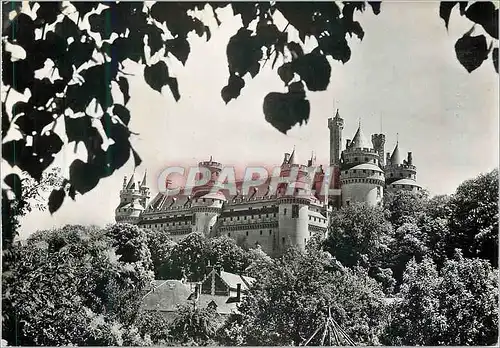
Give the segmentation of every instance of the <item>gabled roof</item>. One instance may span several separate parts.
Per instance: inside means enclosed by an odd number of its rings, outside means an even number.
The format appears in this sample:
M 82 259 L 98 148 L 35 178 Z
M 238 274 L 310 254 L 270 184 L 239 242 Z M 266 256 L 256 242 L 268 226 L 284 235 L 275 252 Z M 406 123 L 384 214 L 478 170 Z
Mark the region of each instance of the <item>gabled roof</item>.
M 365 137 L 360 124 L 356 133 L 349 147 L 352 148 L 372 148 L 372 147 L 371 143 L 367 141 L 366 137 Z
M 241 284 L 241 291 L 247 291 L 251 285 L 255 280 L 255 279 L 250 277 L 237 275 L 229 272 L 222 271 L 221 270 L 220 275 L 222 279 L 231 289 L 235 289 L 237 288 L 237 284 Z
M 391 163 L 391 165 L 398 165 L 403 164 L 403 162 L 400 154 L 398 142 L 397 142 L 390 159 Z
M 227 304 L 228 296 L 220 296 L 216 295 L 200 294 L 197 304 L 201 308 L 206 308 L 211 304 L 215 306 L 217 313 L 222 314 L 229 314 L 238 312 L 237 308 L 238 302 L 228 303 Z

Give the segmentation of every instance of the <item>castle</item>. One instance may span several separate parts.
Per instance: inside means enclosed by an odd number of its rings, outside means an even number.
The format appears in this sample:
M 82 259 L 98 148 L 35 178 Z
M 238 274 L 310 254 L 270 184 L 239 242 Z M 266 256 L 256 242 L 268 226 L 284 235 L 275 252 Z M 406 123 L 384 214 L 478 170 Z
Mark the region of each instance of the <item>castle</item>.
M 397 142 L 393 151 L 384 158 L 385 134 L 373 134 L 369 143 L 365 137 L 360 124 L 352 140 L 346 140 L 346 146 L 342 151 L 342 131 L 345 123 L 337 111 L 335 117 L 328 119 L 330 134 L 330 166 L 333 170 L 333 187 L 340 194 L 321 196 L 320 192 L 325 180 L 325 172 L 321 166 L 311 179 L 308 168 L 316 166 L 315 157 L 311 157 L 306 164 L 299 163 L 295 149 L 291 153 L 285 153 L 279 176 L 288 176 L 292 170 L 299 172 L 292 184 L 292 194 L 287 189 L 289 184 L 280 184 L 277 190 L 270 190 L 271 179 L 254 188 L 247 195 L 241 194 L 242 181 L 237 182 L 237 193 L 232 195 L 227 189 L 213 190 L 214 185 L 218 185 L 217 178 L 223 168 L 222 164 L 211 160 L 199 163 L 200 167 L 207 168 L 212 175 L 208 183 L 192 188 L 191 195 L 181 194 L 171 195 L 167 191 L 158 193 L 151 201 L 145 173 L 142 181 L 135 181 L 134 175 L 128 180 L 124 177 L 123 188 L 120 192 L 120 203 L 115 212 L 115 222 L 133 223 L 147 228 L 167 230 L 175 241 L 193 232 L 200 232 L 209 237 L 226 235 L 245 247 L 259 246 L 271 256 L 278 256 L 289 246 L 293 245 L 303 249 L 311 237 L 317 234 L 323 237 L 327 234 L 328 214 L 334 209 L 357 202 L 373 205 L 382 204 L 384 189 L 391 191 L 402 190 L 418 191 L 422 188 L 416 183 L 416 172 L 411 151 L 403 160 Z M 309 179 L 313 187 L 306 185 Z

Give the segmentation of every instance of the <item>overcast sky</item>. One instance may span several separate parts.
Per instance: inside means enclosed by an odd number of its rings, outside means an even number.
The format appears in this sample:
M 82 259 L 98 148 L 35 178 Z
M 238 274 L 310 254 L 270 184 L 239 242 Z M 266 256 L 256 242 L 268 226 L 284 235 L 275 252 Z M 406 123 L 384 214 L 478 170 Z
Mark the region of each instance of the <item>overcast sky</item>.
M 149 183 L 155 183 L 159 172 L 167 166 L 193 164 L 211 157 L 225 164 L 280 164 L 284 153 L 295 147 L 301 161 L 306 162 L 312 151 L 316 153 L 318 162 L 328 164 L 329 136 L 327 121 L 337 107 L 345 122 L 343 140 L 353 137 L 360 119 L 366 136 L 382 131 L 386 136 L 386 152 L 393 150 L 398 132 L 400 147 L 405 153 L 412 150 L 418 182 L 434 194 L 452 193 L 461 182 L 498 166 L 498 78 L 490 59 L 470 75 L 458 62 L 454 52 L 454 43 L 471 25 L 460 17 L 457 10 L 453 12 L 448 33 L 438 14 L 439 2 L 383 3 L 380 15 L 376 16 L 369 10 L 356 16 L 366 32 L 363 42 L 354 37 L 350 42 L 353 57 L 345 65 L 333 62 L 331 82 L 327 91 L 310 93 L 311 115 L 308 125 L 293 128 L 287 135 L 281 134 L 265 121 L 262 109 L 263 98 L 269 91 L 286 92 L 282 82 L 268 64 L 255 79 L 249 79 L 239 98 L 225 105 L 220 96 L 220 90 L 226 83 L 228 74 L 225 50 L 229 38 L 240 26 L 239 18 L 231 18 L 228 12 L 221 14 L 224 24 L 219 28 L 213 27 L 211 42 L 196 37 L 191 43 L 191 54 L 185 67 L 175 63 L 170 64 L 178 79 L 182 99 L 176 103 L 166 87 L 161 95 L 150 89 L 139 77 L 131 78 L 131 98 L 129 105 L 132 114 L 131 129 L 140 134 L 131 140 L 144 161 L 137 171 L 140 176 L 147 167 Z M 119 201 L 119 192 L 125 175 L 131 176 L 134 162 L 130 162 L 111 177 L 101 181 L 97 188 L 73 202 L 67 201 L 52 218 L 49 213 L 33 212 L 23 220 L 22 237 L 37 229 L 73 223 L 102 225 L 114 221 L 114 210 Z M 69 166 L 63 160 L 69 157 L 59 156 L 56 165 Z

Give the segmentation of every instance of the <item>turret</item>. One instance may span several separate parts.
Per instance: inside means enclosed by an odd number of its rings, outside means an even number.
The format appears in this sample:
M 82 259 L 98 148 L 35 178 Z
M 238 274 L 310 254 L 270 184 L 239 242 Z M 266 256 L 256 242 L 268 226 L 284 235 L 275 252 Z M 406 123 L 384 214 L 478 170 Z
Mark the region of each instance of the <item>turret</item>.
M 385 142 L 385 135 L 383 134 L 373 134 L 372 137 L 372 142 L 374 150 L 378 153 L 379 158 L 378 162 L 380 167 L 383 168 L 385 164 L 384 155 L 385 148 L 384 150 Z
M 387 155 L 389 160 L 384 169 L 385 173 L 387 189 L 392 191 L 399 189 L 419 190 L 421 188 L 416 183 L 416 168 L 413 164 L 412 152 L 408 152 L 406 160 L 402 156 L 399 147 L 399 141 L 398 141 L 389 159 L 389 152 Z
M 335 117 L 328 119 L 328 125 L 330 132 L 330 165 L 338 165 L 340 162 L 340 158 L 342 139 L 342 131 L 344 127 L 344 120 L 340 117 L 338 109 L 337 109 Z
M 142 182 L 136 182 L 134 174 L 133 173 L 128 181 L 125 175 L 122 188 L 120 192 L 120 202 L 115 211 L 115 218 L 116 222 L 132 223 L 133 224 L 138 222 L 142 213 L 145 209 L 149 198 L 150 197 L 149 188 L 147 187 L 146 174 L 145 174 Z

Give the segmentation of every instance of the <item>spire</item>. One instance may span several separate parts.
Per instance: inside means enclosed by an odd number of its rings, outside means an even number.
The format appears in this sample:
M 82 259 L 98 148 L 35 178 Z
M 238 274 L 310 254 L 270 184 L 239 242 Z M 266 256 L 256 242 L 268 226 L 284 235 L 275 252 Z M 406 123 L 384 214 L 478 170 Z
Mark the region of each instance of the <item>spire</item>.
M 293 150 L 290 156 L 288 163 L 289 164 L 291 165 L 296 164 L 295 153 L 295 145 L 293 149 Z
M 361 126 L 361 121 L 359 121 L 359 124 L 358 129 L 353 139 L 350 144 L 349 148 L 372 148 L 371 144 L 366 140 L 366 138 L 363 133 Z
M 399 143 L 397 139 L 397 142 L 390 159 L 391 164 L 394 165 L 398 165 L 403 164 L 399 149 Z
M 147 186 L 147 168 L 144 173 L 144 176 L 141 183 L 141 187 L 143 187 Z
M 126 189 L 133 189 L 135 188 L 135 184 L 134 173 L 133 173 L 126 187 Z
M 340 118 L 339 111 L 338 107 L 336 110 L 336 113 L 335 118 Z

